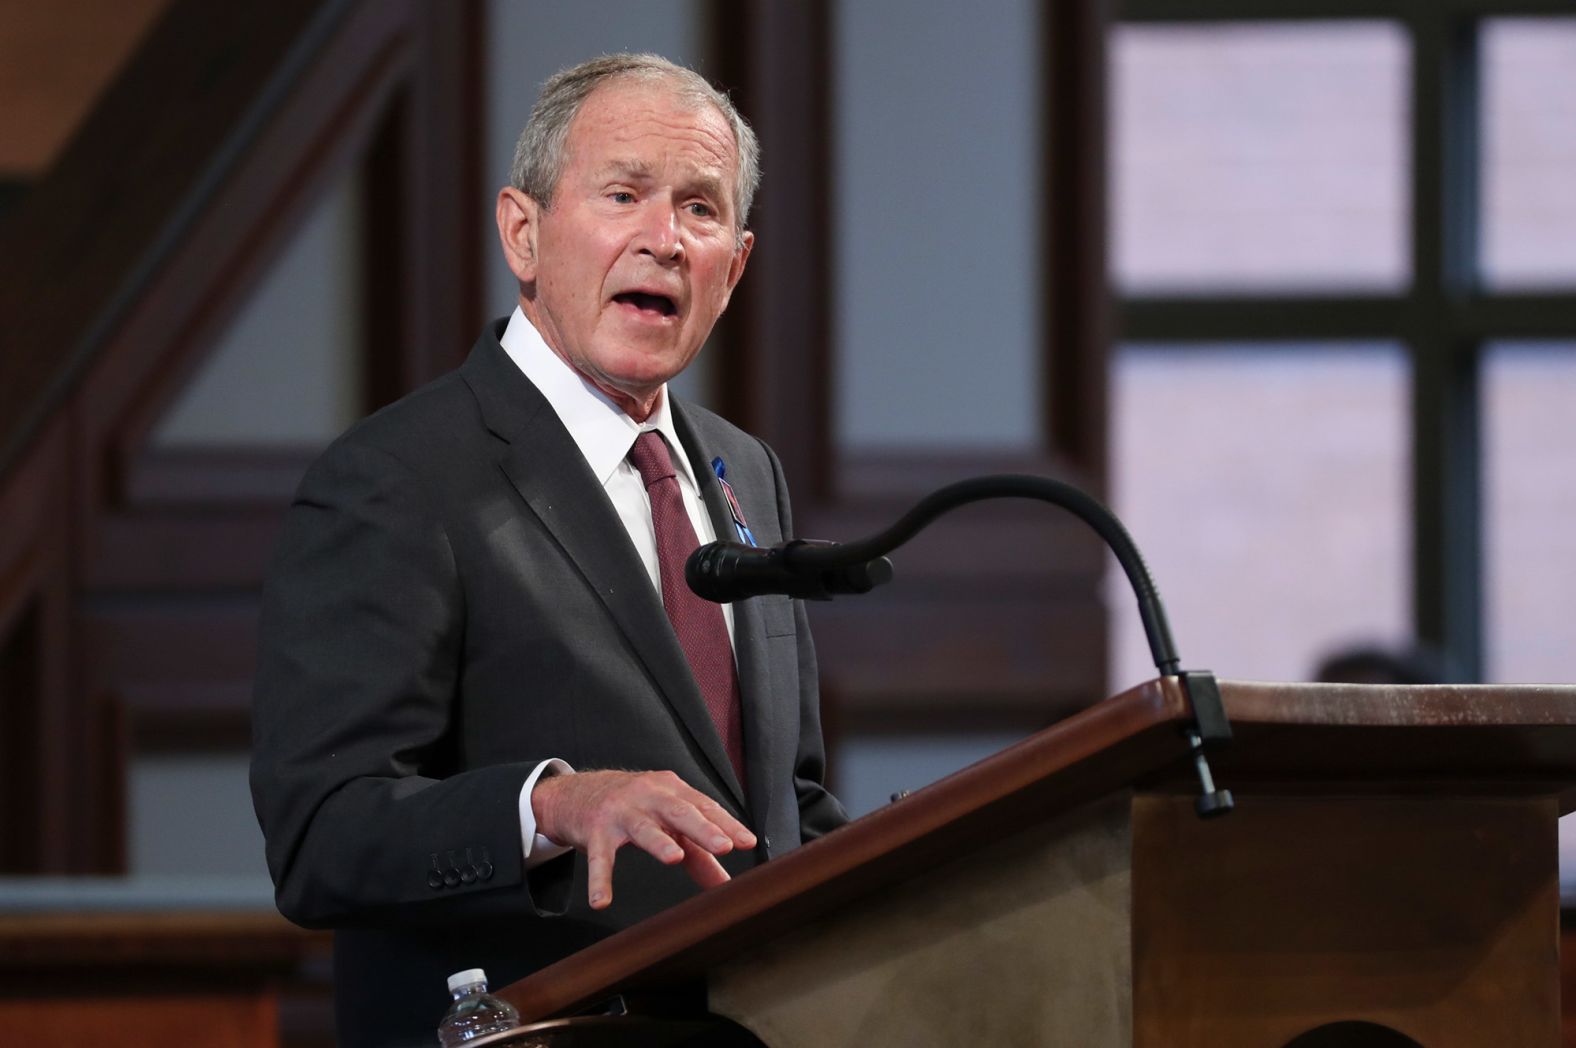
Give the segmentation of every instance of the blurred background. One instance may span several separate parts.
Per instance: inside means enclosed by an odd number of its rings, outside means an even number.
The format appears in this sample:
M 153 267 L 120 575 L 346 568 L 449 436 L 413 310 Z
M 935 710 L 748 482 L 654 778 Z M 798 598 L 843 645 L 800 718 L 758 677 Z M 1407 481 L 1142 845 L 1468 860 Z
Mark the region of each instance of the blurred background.
M 193 0 L 0 0 L 0 800 L 0 908 L 267 911 L 271 896 L 244 777 L 257 593 L 280 516 L 304 465 L 349 423 L 460 362 L 485 320 L 509 312 L 517 290 L 498 256 L 492 202 L 540 81 L 557 69 L 605 51 L 652 50 L 695 67 L 729 90 L 763 137 L 765 166 L 750 273 L 681 391 L 767 438 L 789 469 L 800 535 L 849 540 L 877 530 L 938 485 L 985 472 L 1045 472 L 1088 488 L 1113 504 L 1151 562 L 1185 664 L 1235 678 L 1314 680 L 1353 651 L 1397 658 L 1437 681 L 1576 681 L 1576 10 L 1556 0 L 1064 0 L 781 0 L 197 2 Z M 860 814 L 1153 674 L 1129 593 L 1091 537 L 1051 507 L 1002 503 L 960 511 L 897 555 L 898 582 L 867 599 L 815 608 L 834 786 Z M 287 1036 L 309 1044 L 322 1015 L 304 989 L 283 1019 Z M 286 972 L 322 958 L 255 928 Z

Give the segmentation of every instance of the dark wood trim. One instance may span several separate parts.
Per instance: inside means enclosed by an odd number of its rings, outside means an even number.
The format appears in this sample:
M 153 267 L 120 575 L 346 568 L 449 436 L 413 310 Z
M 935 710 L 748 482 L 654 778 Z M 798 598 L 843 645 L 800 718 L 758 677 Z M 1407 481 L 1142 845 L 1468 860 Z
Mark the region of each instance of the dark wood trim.
M 1098 495 L 1105 489 L 1107 442 L 1107 357 L 1111 327 L 1106 268 L 1107 188 L 1106 133 L 1107 31 L 1110 19 L 1107 0 L 1042 4 L 1042 166 L 1048 180 L 1041 217 L 1049 259 L 1041 274 L 1042 324 L 1045 332 L 1043 400 L 1049 448 L 1075 468 L 1082 483 Z
M 482 180 L 483 59 L 481 47 L 482 5 L 476 0 L 422 6 L 416 20 L 424 27 L 417 43 L 421 59 L 377 129 L 361 165 L 367 212 L 363 250 L 366 339 L 364 347 L 369 408 L 378 408 L 460 364 L 482 323 L 481 259 L 475 243 L 475 217 Z
M 163 270 L 149 280 L 125 324 L 109 335 L 82 386 L 90 444 L 113 446 L 103 478 L 88 475 L 85 497 L 123 501 L 126 475 L 157 424 L 272 262 L 284 251 L 322 193 L 357 162 L 411 71 L 416 47 L 397 3 L 357 10 L 303 76 L 297 90 L 251 144 L 254 159 L 240 167 L 167 255 Z
M 130 689 L 118 699 L 123 703 L 126 736 L 129 750 L 139 754 L 212 754 L 216 752 L 248 753 L 251 743 L 251 685 L 249 681 L 162 687 L 157 689 Z
M 41 680 L 45 650 L 41 636 L 40 609 L 36 601 L 29 601 L 11 609 L 10 621 L 0 628 L 0 870 L 7 874 L 30 873 L 41 865 L 38 853 L 43 828 L 40 810 L 32 796 L 43 776 L 38 748 L 40 711 L 32 697 L 44 690 Z
M 17 1033 L 15 1022 L 27 1029 L 26 1043 L 146 1045 L 175 1043 L 248 1044 L 301 1048 L 332 1045 L 330 933 L 292 927 L 275 913 L 258 910 L 162 910 L 104 907 L 94 899 L 75 906 L 64 898 L 58 908 L 0 915 L 0 973 L 5 974 L 0 1009 L 9 1021 L 8 1033 Z M 48 1017 L 60 1008 L 72 1010 L 63 1027 L 49 1025 Z
M 148 448 L 135 453 L 123 475 L 121 488 L 125 504 L 141 509 L 212 508 L 217 504 L 230 508 L 253 506 L 275 512 L 289 501 L 306 470 L 321 449 L 312 445 L 298 448 Z
M 32 453 L 19 469 L 0 480 L 0 519 L 7 521 L 0 538 L 0 843 L 0 873 L 112 872 L 122 856 L 118 782 L 113 777 L 115 724 L 107 723 L 81 688 L 83 650 L 74 605 L 73 519 L 69 511 L 73 435 L 69 417 L 57 417 L 35 440 Z
M 99 95 L 168 4 L 168 0 L 127 0 L 112 5 L 76 2 L 52 4 L 44 18 L 37 7 L 12 1 L 5 6 L 5 32 L 0 35 L 0 67 L 8 71 L 0 95 L 0 111 L 6 111 L 6 136 L 0 151 L 0 176 L 21 187 L 44 176 Z
M 0 743 L 0 758 L 28 747 L 0 779 L 0 830 L 8 839 L 0 870 L 41 873 L 119 872 L 125 862 L 124 775 L 129 746 L 245 745 L 258 587 L 290 493 L 308 457 L 301 449 L 153 450 L 147 440 L 163 413 L 326 186 L 384 141 L 395 145 L 376 158 L 400 192 L 375 198 L 390 209 L 366 216 L 391 231 L 398 271 L 368 265 L 383 311 L 400 319 L 394 345 L 371 347 L 401 361 L 396 380 L 414 385 L 454 363 L 476 333 L 479 289 L 471 214 L 479 152 L 478 0 L 307 0 L 219 5 L 177 0 L 56 171 L 0 229 L 0 247 L 35 263 L 0 288 L 0 327 L 14 337 L 0 363 L 0 489 L 7 526 L 0 543 L 0 670 L 7 684 L 6 725 L 26 729 Z M 153 134 L 144 116 L 161 113 Z
M 1445 301 L 1429 306 L 1416 302 L 1411 295 L 1318 294 L 1300 295 L 1229 295 L 1225 293 L 1181 296 L 1137 295 L 1125 297 L 1118 308 L 1120 336 L 1124 342 L 1145 342 L 1158 346 L 1203 342 L 1304 343 L 1312 341 L 1404 341 L 1423 324 L 1440 323 L 1473 342 L 1499 338 L 1547 339 L 1576 337 L 1576 293 L 1558 291 L 1489 293 L 1474 289 L 1458 291 Z
M 1465 20 L 1437 17 L 1413 26 L 1412 155 L 1414 322 L 1409 332 L 1413 355 L 1412 438 L 1413 618 L 1418 637 L 1448 653 L 1452 670 L 1465 680 L 1479 679 L 1482 662 L 1481 600 L 1483 571 L 1476 346 L 1447 323 L 1448 305 L 1462 300 L 1476 284 L 1478 208 L 1478 68 L 1475 25 Z
M 365 404 L 374 408 L 393 402 L 409 387 L 407 378 L 415 364 L 410 355 L 415 277 L 410 268 L 411 239 L 402 233 L 413 172 L 406 160 L 409 137 L 406 130 L 411 102 L 407 91 L 400 92 L 379 124 L 359 169 L 365 213 L 361 247 L 362 311 L 366 324 L 361 347 Z
M 314 44 L 340 20 L 350 3 L 312 0 L 222 4 L 178 0 L 162 18 L 64 153 L 53 174 L 33 189 L 0 228 L 0 254 L 29 260 L 0 285 L 0 330 L 7 331 L 11 349 L 0 358 L 0 475 L 14 467 L 17 456 L 61 404 L 96 353 L 104 335 L 137 298 L 148 275 L 183 234 L 192 217 L 234 167 L 259 124 L 268 118 Z M 148 113 L 159 112 L 161 120 L 150 126 Z
M 1375 295 L 1296 295 L 1228 296 L 1222 293 L 1208 296 L 1125 296 L 1118 308 L 1121 341 L 1161 344 L 1195 342 L 1292 342 L 1403 339 L 1411 318 L 1405 298 Z
M 146 596 L 161 589 L 168 595 L 216 590 L 260 589 L 268 558 L 281 525 L 285 503 L 248 510 L 211 507 L 175 512 L 149 511 L 108 516 L 96 525 L 91 546 L 82 552 L 82 582 L 95 592 L 112 593 L 119 591 Z
M 291 971 L 307 957 L 327 951 L 328 934 L 299 929 L 272 912 L 63 912 L 47 911 L 0 915 L 0 969 L 12 974 L 46 968 L 58 971 L 96 966 L 150 965 L 198 969 L 211 966 L 282 973 Z
M 485 94 L 484 4 L 479 0 L 431 0 L 420 7 L 424 17 L 423 52 L 417 96 L 421 139 L 409 143 L 409 160 L 420 179 L 408 201 L 414 263 L 420 266 L 425 301 L 424 322 L 413 334 L 421 355 L 421 367 L 411 373 L 409 389 L 431 380 L 461 364 L 487 319 L 483 303 L 483 255 L 477 248 L 476 216 L 479 206 L 485 207 L 496 187 L 487 184 L 484 160 Z
M 721 400 L 733 420 L 774 445 L 803 508 L 834 497 L 836 468 L 831 448 L 831 305 L 835 277 L 830 233 L 831 97 L 828 8 L 824 0 L 785 4 L 762 0 L 713 5 L 713 66 L 759 134 L 768 169 L 750 222 L 758 237 L 745 275 L 726 317 L 725 340 L 735 351 L 718 363 Z
M 1536 339 L 1540 340 L 1576 338 L 1576 292 L 1507 292 L 1475 297 L 1459 307 L 1458 327 L 1476 340 L 1505 339 Z
M 242 589 L 228 595 L 165 597 L 155 600 L 140 596 L 95 597 L 84 616 L 85 642 L 95 654 L 87 685 L 105 706 L 114 710 L 129 743 L 137 752 L 206 749 L 246 750 L 249 746 L 252 679 L 255 672 L 259 602 L 254 590 Z
M 957 722 L 956 713 L 965 710 L 975 731 L 1041 727 L 1095 703 L 1103 695 L 1105 665 L 1089 657 L 1090 651 L 1104 652 L 1105 618 L 1088 613 L 1100 594 L 1079 588 L 1062 594 L 990 595 L 927 594 L 888 602 L 874 597 L 862 605 L 832 604 L 811 609 L 820 657 L 829 695 L 841 700 L 839 723 L 845 731 L 881 734 Z

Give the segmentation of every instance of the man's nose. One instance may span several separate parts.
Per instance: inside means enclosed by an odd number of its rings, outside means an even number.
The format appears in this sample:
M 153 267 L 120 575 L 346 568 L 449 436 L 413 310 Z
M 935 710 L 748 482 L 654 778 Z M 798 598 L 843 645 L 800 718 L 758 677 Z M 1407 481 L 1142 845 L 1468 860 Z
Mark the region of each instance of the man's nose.
M 659 262 L 670 263 L 682 258 L 684 250 L 677 210 L 670 202 L 654 199 L 650 202 L 643 215 L 637 248 L 642 253 L 649 254 Z

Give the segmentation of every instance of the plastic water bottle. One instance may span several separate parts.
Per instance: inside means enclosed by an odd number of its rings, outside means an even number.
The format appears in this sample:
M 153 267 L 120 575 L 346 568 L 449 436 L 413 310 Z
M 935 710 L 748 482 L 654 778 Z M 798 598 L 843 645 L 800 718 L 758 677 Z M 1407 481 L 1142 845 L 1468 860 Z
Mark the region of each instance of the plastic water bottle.
M 447 984 L 453 1003 L 438 1027 L 438 1039 L 443 1048 L 454 1048 L 486 1035 L 503 1032 L 520 1026 L 519 1016 L 515 1008 L 487 992 L 486 975 L 484 969 L 469 969 L 449 975 Z

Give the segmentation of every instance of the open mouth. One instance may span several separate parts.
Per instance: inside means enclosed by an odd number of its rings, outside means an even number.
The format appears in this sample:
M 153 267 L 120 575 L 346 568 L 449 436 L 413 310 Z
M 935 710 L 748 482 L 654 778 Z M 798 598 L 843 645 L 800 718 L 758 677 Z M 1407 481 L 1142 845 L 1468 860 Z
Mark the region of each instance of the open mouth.
M 678 308 L 672 299 L 664 295 L 635 291 L 616 294 L 613 301 L 634 307 L 643 313 L 655 316 L 675 316 Z

